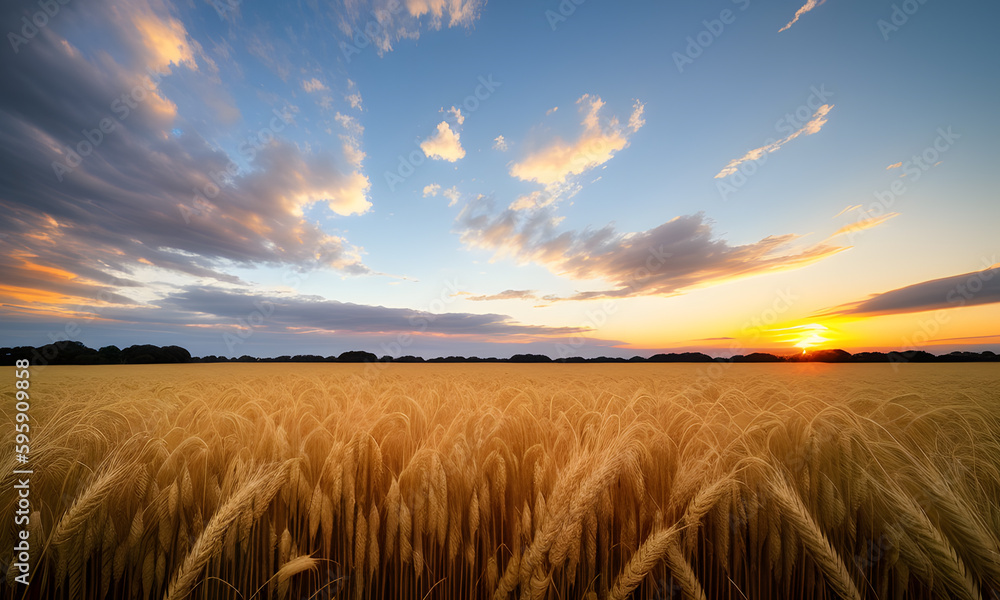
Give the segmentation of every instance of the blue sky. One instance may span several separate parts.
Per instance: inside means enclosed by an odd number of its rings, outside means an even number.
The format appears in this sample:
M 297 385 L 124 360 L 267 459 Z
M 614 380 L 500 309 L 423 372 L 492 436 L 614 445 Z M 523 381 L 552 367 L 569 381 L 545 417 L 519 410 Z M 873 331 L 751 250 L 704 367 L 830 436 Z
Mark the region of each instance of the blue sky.
M 49 16 L 36 2 L 12 2 L 4 11 L 4 73 L 0 125 L 4 140 L 0 206 L 10 218 L 1 225 L 0 331 L 5 345 L 39 344 L 61 335 L 91 344 L 178 343 L 198 354 L 335 354 L 353 348 L 401 354 L 506 356 L 516 352 L 632 355 L 679 349 L 729 354 L 757 349 L 786 352 L 817 346 L 856 349 L 1000 349 L 997 225 L 1000 221 L 993 171 L 999 138 L 997 8 L 982 3 L 795 1 L 787 2 L 483 2 L 479 0 L 385 0 L 314 3 L 103 1 L 66 4 Z M 103 118 L 114 128 L 88 149 L 85 133 L 100 129 Z

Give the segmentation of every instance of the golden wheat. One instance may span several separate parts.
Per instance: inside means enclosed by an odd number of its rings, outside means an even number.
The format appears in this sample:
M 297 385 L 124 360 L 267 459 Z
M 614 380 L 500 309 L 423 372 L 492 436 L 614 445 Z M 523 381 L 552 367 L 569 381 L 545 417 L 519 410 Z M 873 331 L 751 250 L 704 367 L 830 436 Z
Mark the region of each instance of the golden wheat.
M 384 365 L 373 369 L 348 365 L 237 365 L 49 367 L 32 382 L 41 400 L 33 408 L 32 585 L 17 587 L 10 566 L 2 597 L 67 599 L 374 598 L 568 598 L 633 599 L 743 597 L 770 598 L 1000 598 L 1000 379 L 991 365 L 955 365 L 937 369 L 860 365 L 841 368 L 737 366 L 706 379 L 699 365 Z M 0 527 L 0 547 L 11 548 L 17 531 L 10 522 Z M 0 495 L 2 514 L 14 514 L 17 498 Z M 0 482 L 9 491 L 16 482 L 8 470 Z M 13 390 L 3 390 L 4 409 L 14 402 Z

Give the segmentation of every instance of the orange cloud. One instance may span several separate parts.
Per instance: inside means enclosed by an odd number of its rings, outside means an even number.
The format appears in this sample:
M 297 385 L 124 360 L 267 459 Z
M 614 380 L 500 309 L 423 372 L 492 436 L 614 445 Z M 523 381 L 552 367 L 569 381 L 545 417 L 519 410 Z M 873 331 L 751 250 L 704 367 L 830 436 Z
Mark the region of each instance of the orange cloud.
M 134 16 L 132 22 L 140 36 L 148 54 L 148 66 L 156 70 L 165 70 L 172 64 L 177 66 L 184 65 L 193 70 L 197 70 L 192 48 L 188 41 L 188 36 L 184 25 L 178 20 L 171 17 L 162 18 L 150 12 Z
M 840 235 L 855 233 L 876 227 L 899 215 L 899 213 L 892 212 L 878 217 L 865 218 L 844 226 L 837 230 L 830 238 L 836 237 Z
M 420 144 L 420 147 L 429 158 L 444 160 L 450 162 L 456 162 L 465 156 L 465 152 L 461 145 L 459 134 L 451 129 L 450 125 L 445 120 L 438 124 L 436 133 Z
M 628 146 L 629 137 L 645 124 L 643 117 L 644 105 L 636 100 L 627 126 L 622 126 L 616 116 L 605 120 L 602 127 L 600 111 L 606 105 L 600 97 L 586 94 L 576 101 L 584 115 L 582 122 L 584 130 L 578 139 L 571 143 L 558 138 L 511 167 L 509 175 L 525 181 L 534 181 L 545 185 L 563 183 L 571 176 L 580 174 L 607 162 L 619 151 Z

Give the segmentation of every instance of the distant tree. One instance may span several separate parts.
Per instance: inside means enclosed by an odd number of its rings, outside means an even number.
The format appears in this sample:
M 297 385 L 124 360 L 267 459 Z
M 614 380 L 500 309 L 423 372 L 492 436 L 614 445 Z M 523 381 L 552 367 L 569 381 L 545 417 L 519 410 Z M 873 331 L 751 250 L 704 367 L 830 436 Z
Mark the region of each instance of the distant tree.
M 421 357 L 409 355 L 394 358 L 393 362 L 402 363 L 421 363 L 426 361 Z
M 734 362 L 753 363 L 770 363 L 783 362 L 781 358 L 769 353 L 765 353 L 756 352 L 740 357 L 739 362 L 733 356 Z
M 98 350 L 102 363 L 107 364 L 120 364 L 123 359 L 121 349 L 115 345 L 103 346 Z
M 551 358 L 547 356 L 538 354 L 515 354 L 508 359 L 508 362 L 515 363 L 546 363 L 553 362 Z
M 296 355 L 291 358 L 291 362 L 325 362 L 326 359 L 324 357 L 317 355 Z
M 341 354 L 337 357 L 338 362 L 358 363 L 365 362 L 377 362 L 378 358 L 374 353 L 363 351 L 348 351 Z
M 683 353 L 655 354 L 648 359 L 648 362 L 694 362 L 698 363 L 705 362 L 712 362 L 713 358 L 705 354 L 697 352 L 685 352 Z
M 918 363 L 935 362 L 936 358 L 934 355 L 924 351 L 910 350 L 912 351 L 899 352 L 895 351 L 888 354 L 890 362 L 898 363 L 901 362 L 914 362 Z
M 861 352 L 852 355 L 851 360 L 852 362 L 863 363 L 882 363 L 890 361 L 888 355 L 882 352 Z
M 851 362 L 852 355 L 844 350 L 838 349 L 826 349 L 819 350 L 806 354 L 806 360 L 814 362 L 836 363 Z

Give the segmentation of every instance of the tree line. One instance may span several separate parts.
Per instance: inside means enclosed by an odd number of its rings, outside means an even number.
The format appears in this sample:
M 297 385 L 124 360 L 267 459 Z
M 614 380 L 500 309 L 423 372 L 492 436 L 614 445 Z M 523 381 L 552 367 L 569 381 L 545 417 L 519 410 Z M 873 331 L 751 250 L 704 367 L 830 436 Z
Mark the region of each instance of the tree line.
M 209 363 L 233 362 L 246 363 L 354 363 L 377 362 L 414 363 L 486 363 L 493 362 L 516 363 L 706 363 L 710 362 L 753 363 L 821 362 L 830 363 L 871 363 L 906 362 L 929 363 L 964 362 L 1000 362 L 1000 356 L 991 351 L 977 353 L 957 351 L 948 354 L 936 355 L 923 351 L 863 352 L 854 354 L 838 349 L 814 351 L 785 356 L 757 352 L 729 357 L 713 357 L 700 352 L 660 353 L 647 357 L 635 356 L 628 358 L 603 356 L 595 358 L 571 357 L 552 358 L 541 354 L 516 354 L 508 358 L 454 356 L 426 358 L 411 355 L 396 357 L 387 355 L 380 357 L 371 352 L 356 350 L 343 352 L 338 355 L 285 355 L 274 357 L 256 357 L 248 355 L 233 358 L 213 355 L 195 357 L 186 349 L 178 346 L 134 345 L 122 349 L 114 345 L 93 349 L 78 341 L 61 341 L 37 347 L 25 346 L 0 348 L 0 365 L 13 366 L 17 360 L 28 359 L 34 365 L 79 365 Z

